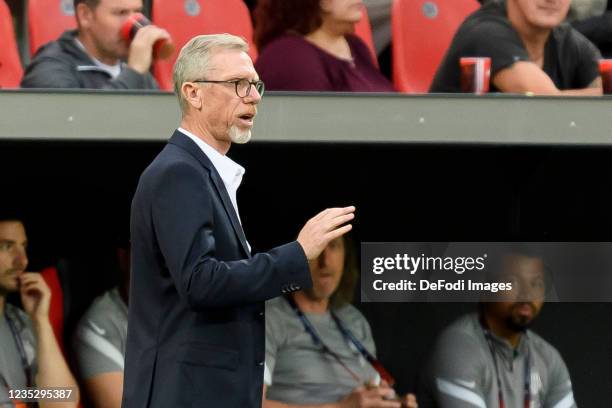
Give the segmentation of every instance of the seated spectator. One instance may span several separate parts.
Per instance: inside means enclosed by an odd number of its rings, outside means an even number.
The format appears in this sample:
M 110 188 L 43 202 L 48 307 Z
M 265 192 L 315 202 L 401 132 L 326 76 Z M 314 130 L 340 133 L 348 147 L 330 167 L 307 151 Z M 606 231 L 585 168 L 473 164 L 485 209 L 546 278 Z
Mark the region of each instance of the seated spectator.
M 78 403 L 79 393 L 76 383 L 61 352 L 49 320 L 50 290 L 39 273 L 26 272 L 28 261 L 26 250 L 27 246 L 27 239 L 24 226 L 18 217 L 12 218 L 2 217 L 0 221 L 0 407 L 12 406 L 15 401 L 11 401 L 9 391 L 23 390 L 27 387 L 37 387 L 43 389 L 54 387 L 71 390 L 71 401 L 62 403 L 51 400 L 40 400 L 38 407 L 43 408 L 59 408 L 76 407 Z M 7 295 L 18 291 L 23 306 L 22 310 L 6 302 Z
M 369 324 L 358 310 L 350 304 L 357 278 L 356 259 L 348 238 L 340 237 L 330 242 L 318 258 L 310 263 L 313 285 L 311 290 L 294 292 L 290 297 L 281 297 L 266 302 L 266 363 L 264 373 L 264 391 L 263 408 L 318 407 L 322 408 L 377 407 L 400 407 L 400 401 L 386 399 L 395 397 L 394 391 L 384 383 L 377 387 L 367 387 L 366 384 L 376 384 L 380 377 L 375 369 L 367 362 L 368 356 L 357 350 L 364 348 L 373 355 L 376 350 Z M 403 397 L 404 405 L 413 408 L 417 406 L 413 394 Z M 339 363 L 333 355 L 343 362 Z
M 117 258 L 121 279 L 119 286 L 108 291 L 96 299 L 85 313 L 78 323 L 73 340 L 73 349 L 78 375 L 83 384 L 87 399 L 95 408 L 120 408 L 123 391 L 123 382 L 124 360 L 127 334 L 130 251 L 128 241 L 123 241 L 117 249 Z
M 512 282 L 513 288 L 509 293 L 499 296 L 498 301 L 480 303 L 479 312 L 464 316 L 446 328 L 437 342 L 420 401 L 422 406 L 444 408 L 497 407 L 559 407 L 576 408 L 568 369 L 558 351 L 544 339 L 528 329 L 543 307 L 546 290 L 545 268 L 542 258 L 521 248 L 515 248 L 501 258 L 496 269 L 500 277 L 492 281 Z
M 20 86 L 24 88 L 71 88 L 116 89 L 158 89 L 157 84 L 149 72 L 152 61 L 153 46 L 157 40 L 171 38 L 166 31 L 153 25 L 146 26 L 138 30 L 130 44 L 121 38 L 120 31 L 123 24 L 130 15 L 142 11 L 142 0 L 73 0 L 78 29 L 64 32 L 58 40 L 47 44 L 39 49 L 27 68 Z
M 612 58 L 612 1 L 604 0 L 573 0 L 569 12 L 568 19 L 576 30 L 580 32 L 597 46 L 605 58 Z
M 362 5 L 360 1 L 332 0 L 259 0 L 254 13 L 255 23 L 255 41 L 260 53 L 255 65 L 268 90 L 311 91 L 333 91 L 362 92 L 375 91 L 385 92 L 394 91 L 391 83 L 380 73 L 366 45 L 353 34 L 355 25 L 362 17 Z
M 486 1 L 482 7 L 466 19 L 457 32 L 434 78 L 429 92 L 461 92 L 459 58 L 464 57 L 491 57 L 491 90 L 512 93 L 530 93 L 546 95 L 599 95 L 603 92 L 598 69 L 599 53 L 595 46 L 570 26 L 562 23 L 567 14 L 570 0 L 561 0 L 553 2 L 541 0 Z

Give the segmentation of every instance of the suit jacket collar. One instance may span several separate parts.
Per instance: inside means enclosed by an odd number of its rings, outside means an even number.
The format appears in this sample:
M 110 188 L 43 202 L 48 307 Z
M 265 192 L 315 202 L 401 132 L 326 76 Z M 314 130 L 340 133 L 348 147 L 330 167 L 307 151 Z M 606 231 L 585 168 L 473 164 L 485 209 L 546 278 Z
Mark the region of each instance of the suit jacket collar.
M 224 184 L 217 170 L 209 159 L 199 146 L 181 132 L 176 130 L 168 143 L 175 145 L 185 150 L 191 155 L 199 161 L 202 166 L 209 170 L 211 178 L 231 222 L 231 224 L 240 242 L 247 257 L 251 256 L 245 235 Z

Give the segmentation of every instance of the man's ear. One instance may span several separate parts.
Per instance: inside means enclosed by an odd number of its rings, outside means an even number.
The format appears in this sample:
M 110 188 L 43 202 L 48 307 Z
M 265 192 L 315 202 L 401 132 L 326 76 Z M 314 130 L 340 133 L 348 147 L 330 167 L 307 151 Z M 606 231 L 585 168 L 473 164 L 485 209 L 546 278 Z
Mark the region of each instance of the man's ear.
M 202 94 L 202 89 L 198 86 L 191 82 L 186 82 L 182 84 L 181 89 L 182 94 L 187 103 L 197 110 L 201 109 L 203 105 Z
M 79 3 L 75 10 L 75 15 L 79 28 L 87 28 L 91 27 L 92 22 L 93 18 L 94 10 L 90 8 L 87 4 L 83 3 Z

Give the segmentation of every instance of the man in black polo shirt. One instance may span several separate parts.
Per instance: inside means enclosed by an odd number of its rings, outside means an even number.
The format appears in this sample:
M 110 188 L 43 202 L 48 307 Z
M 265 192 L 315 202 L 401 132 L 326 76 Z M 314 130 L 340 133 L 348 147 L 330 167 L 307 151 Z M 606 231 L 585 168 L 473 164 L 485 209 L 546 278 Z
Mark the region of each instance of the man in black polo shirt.
M 491 57 L 491 92 L 528 93 L 548 95 L 599 95 L 603 92 L 598 71 L 598 61 L 601 57 L 595 46 L 570 26 L 563 23 L 569 8 L 570 0 L 509 0 L 486 2 L 481 8 L 467 18 L 459 28 L 438 70 L 429 92 L 461 92 L 459 58 L 464 57 Z

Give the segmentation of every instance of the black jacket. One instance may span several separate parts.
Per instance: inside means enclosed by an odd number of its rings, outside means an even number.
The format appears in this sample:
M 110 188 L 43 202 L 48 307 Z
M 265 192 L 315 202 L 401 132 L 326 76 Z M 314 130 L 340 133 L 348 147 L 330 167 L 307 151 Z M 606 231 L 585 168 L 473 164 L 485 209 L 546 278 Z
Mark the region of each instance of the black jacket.
M 123 400 L 123 408 L 261 408 L 265 353 L 265 300 L 312 286 L 307 260 L 299 243 L 294 242 L 251 256 L 240 222 L 219 174 L 203 151 L 185 135 L 177 130 L 166 146 L 141 176 L 132 204 L 131 221 L 131 280 Z
M 114 79 L 106 72 L 95 65 L 93 61 L 85 51 L 74 41 L 77 34 L 77 30 L 70 30 L 63 33 L 61 37 L 56 41 L 51 42 L 40 48 L 27 68 L 21 83 L 21 88 L 77 88 L 100 89 L 158 89 L 157 83 L 150 73 L 143 75 L 123 65 L 120 75 Z

